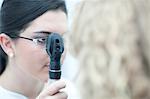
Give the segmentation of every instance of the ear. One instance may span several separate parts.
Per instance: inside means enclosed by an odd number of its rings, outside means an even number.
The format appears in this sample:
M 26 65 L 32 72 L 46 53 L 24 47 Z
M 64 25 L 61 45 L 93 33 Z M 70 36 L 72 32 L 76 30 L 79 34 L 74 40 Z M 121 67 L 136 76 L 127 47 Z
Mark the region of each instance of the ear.
M 7 34 L 2 33 L 1 35 L 0 33 L 0 44 L 5 53 L 9 56 L 12 57 L 14 53 L 13 52 L 12 41 L 9 36 L 5 35 Z

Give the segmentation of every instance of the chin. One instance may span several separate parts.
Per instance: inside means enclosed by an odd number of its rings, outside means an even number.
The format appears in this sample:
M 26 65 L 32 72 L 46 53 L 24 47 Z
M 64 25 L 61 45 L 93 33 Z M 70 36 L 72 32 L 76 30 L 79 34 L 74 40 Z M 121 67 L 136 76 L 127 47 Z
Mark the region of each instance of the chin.
M 48 73 L 43 74 L 40 78 L 39 78 L 41 82 L 46 83 L 48 82 L 49 77 Z

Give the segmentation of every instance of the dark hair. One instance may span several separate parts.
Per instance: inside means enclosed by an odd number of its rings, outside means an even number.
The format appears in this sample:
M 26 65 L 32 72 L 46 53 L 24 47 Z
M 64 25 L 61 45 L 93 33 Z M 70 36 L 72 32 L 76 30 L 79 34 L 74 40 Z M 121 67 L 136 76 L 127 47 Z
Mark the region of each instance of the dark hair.
M 65 1 L 61 0 L 4 0 L 1 8 L 0 17 L 0 33 L 4 33 L 11 37 L 11 35 L 19 35 L 21 30 L 25 29 L 31 21 L 32 21 L 43 14 L 44 13 L 49 10 L 61 10 L 65 13 L 67 14 L 66 5 L 65 6 Z M 0 45 L 0 76 L 3 73 L 6 67 L 8 61 L 8 57 L 1 47 Z

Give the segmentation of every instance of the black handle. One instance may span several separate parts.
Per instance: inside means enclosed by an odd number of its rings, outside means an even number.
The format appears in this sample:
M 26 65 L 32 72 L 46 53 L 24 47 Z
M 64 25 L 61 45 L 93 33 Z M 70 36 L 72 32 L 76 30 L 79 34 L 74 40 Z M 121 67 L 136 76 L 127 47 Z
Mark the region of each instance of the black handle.
M 50 57 L 50 66 L 49 75 L 50 79 L 60 79 L 61 75 L 61 64 L 60 62 L 61 56 L 64 50 L 64 45 L 62 37 L 57 33 L 53 33 L 49 35 L 46 42 L 46 50 L 47 52 Z

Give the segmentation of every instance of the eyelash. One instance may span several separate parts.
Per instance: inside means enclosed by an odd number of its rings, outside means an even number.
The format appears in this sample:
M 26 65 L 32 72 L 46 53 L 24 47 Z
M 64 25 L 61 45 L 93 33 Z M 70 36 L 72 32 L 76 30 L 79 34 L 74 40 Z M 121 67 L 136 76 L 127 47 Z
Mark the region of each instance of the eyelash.
M 46 42 L 46 37 L 38 37 L 34 38 L 38 44 L 45 44 Z
M 39 42 L 43 42 L 44 41 L 45 43 L 46 39 L 44 38 L 38 38 L 37 41 Z

